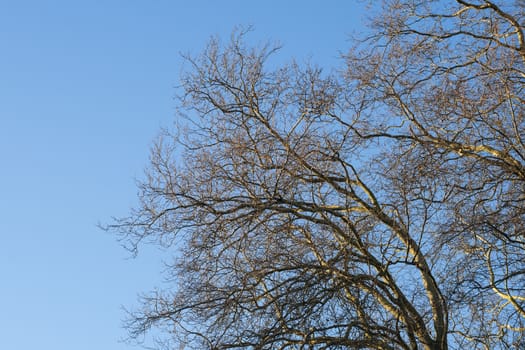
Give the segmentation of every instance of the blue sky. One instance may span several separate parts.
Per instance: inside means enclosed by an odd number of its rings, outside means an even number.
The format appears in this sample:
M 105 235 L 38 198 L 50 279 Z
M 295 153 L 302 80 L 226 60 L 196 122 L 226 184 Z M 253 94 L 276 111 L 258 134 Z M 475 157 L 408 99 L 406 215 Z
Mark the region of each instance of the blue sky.
M 0 286 L 0 348 L 14 350 L 36 349 L 47 350 L 120 350 L 137 348 L 118 341 L 126 335 L 120 324 L 124 316 L 121 306 L 136 306 L 136 295 L 162 284 L 162 251 L 146 246 L 135 260 L 119 245 L 114 236 L 98 229 L 97 222 L 109 222 L 111 216 L 124 216 L 136 201 L 135 179 L 140 177 L 147 162 L 149 146 L 161 127 L 170 125 L 175 115 L 176 102 L 173 98 L 183 64 L 179 53 L 199 53 L 212 34 L 227 38 L 236 25 L 253 25 L 256 31 L 249 36 L 252 41 L 278 40 L 285 46 L 279 55 L 285 60 L 294 57 L 299 61 L 308 59 L 328 67 L 338 64 L 338 54 L 349 47 L 349 33 L 362 29 L 363 1 L 257 1 L 99 0 L 82 1 L 36 0 L 0 0 Z

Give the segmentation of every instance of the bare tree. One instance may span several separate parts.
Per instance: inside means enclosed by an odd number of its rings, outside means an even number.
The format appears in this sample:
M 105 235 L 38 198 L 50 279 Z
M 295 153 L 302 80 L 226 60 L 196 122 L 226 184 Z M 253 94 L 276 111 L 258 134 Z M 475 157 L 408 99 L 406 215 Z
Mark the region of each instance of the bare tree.
M 176 346 L 192 349 L 515 349 L 525 346 L 525 138 L 524 90 L 525 72 L 524 1 L 383 1 L 385 9 L 372 24 L 373 35 L 357 44 L 346 57 L 346 69 L 325 75 L 319 68 L 292 64 L 270 69 L 269 59 L 277 50 L 271 47 L 246 47 L 243 33 L 234 36 L 226 46 L 212 40 L 200 57 L 187 58 L 192 67 L 182 82 L 185 93 L 181 100 L 185 123 L 175 134 L 165 133 L 153 148 L 148 176 L 141 186 L 141 205 L 129 216 L 110 226 L 125 237 L 133 248 L 146 239 L 178 249 L 169 273 L 176 283 L 172 290 L 159 291 L 144 297 L 143 309 L 133 314 L 129 324 L 132 337 L 140 336 L 153 327 L 163 327 Z

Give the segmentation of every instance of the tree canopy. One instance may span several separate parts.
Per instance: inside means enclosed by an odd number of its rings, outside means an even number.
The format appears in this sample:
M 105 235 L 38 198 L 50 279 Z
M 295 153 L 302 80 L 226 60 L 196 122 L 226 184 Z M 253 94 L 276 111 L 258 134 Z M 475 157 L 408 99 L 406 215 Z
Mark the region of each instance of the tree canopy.
M 168 271 L 177 286 L 144 296 L 142 308 L 131 314 L 128 324 L 132 338 L 141 336 L 154 326 L 164 330 L 172 348 L 188 349 L 515 349 L 525 347 L 525 38 L 525 1 L 446 0 L 384 0 L 382 13 L 371 24 L 371 36 L 358 41 L 343 57 L 343 66 L 326 74 L 320 67 L 292 63 L 276 67 L 267 63 L 279 50 L 271 46 L 248 46 L 245 33 L 237 32 L 226 45 L 213 39 L 200 55 L 188 58 L 191 67 L 182 78 L 181 110 L 178 129 L 163 134 L 153 148 L 147 176 L 140 186 L 140 205 L 128 216 L 109 226 L 134 248 L 148 240 L 173 248 L 174 260 Z

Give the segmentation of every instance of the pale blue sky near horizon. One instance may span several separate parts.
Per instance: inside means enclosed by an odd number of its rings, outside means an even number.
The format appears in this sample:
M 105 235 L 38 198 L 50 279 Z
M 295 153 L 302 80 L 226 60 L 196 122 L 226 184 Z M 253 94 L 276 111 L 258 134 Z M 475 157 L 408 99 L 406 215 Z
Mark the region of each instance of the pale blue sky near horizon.
M 349 48 L 349 34 L 363 29 L 365 3 L 359 0 L 347 1 L 279 0 L 253 2 L 236 0 L 215 1 L 143 0 L 68 1 L 64 0 L 0 0 L 0 345 L 0 349 L 19 350 L 128 350 L 138 347 L 118 341 L 127 335 L 120 325 L 125 315 L 121 308 L 137 306 L 136 295 L 162 285 L 162 258 L 166 254 L 148 246 L 134 260 L 118 243 L 115 236 L 97 229 L 97 223 L 110 221 L 111 216 L 125 216 L 136 201 L 135 179 L 140 178 L 147 163 L 149 147 L 161 127 L 170 126 L 175 117 L 175 90 L 182 67 L 181 53 L 198 53 L 213 34 L 228 39 L 234 27 L 252 25 L 255 31 L 247 37 L 254 43 L 267 40 L 280 42 L 284 47 L 277 56 L 283 59 L 309 60 L 329 69 L 340 63 L 339 54 Z

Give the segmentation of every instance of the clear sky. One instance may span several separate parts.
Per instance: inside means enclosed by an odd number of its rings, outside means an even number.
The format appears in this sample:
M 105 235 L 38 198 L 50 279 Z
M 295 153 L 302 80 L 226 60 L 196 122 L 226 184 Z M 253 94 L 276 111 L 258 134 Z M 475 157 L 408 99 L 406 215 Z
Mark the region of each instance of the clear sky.
M 0 349 L 19 350 L 113 350 L 136 349 L 132 346 L 118 341 L 126 335 L 120 324 L 125 315 L 120 306 L 134 307 L 138 293 L 151 290 L 162 283 L 162 253 L 152 247 L 144 249 L 135 260 L 119 245 L 114 236 L 96 228 L 97 222 L 109 222 L 111 216 L 124 216 L 135 202 L 137 190 L 135 184 L 147 163 L 149 146 L 160 128 L 172 124 L 176 102 L 173 98 L 182 64 L 180 53 L 199 53 L 212 34 L 227 38 L 236 25 L 253 25 L 256 31 L 248 37 L 255 41 L 267 39 L 279 41 L 285 46 L 280 55 L 284 60 L 294 57 L 299 61 L 308 59 L 328 67 L 338 64 L 338 54 L 349 47 L 349 34 L 361 28 L 364 4 L 357 0 L 291 0 L 267 1 L 229 0 L 170 0 L 0 0 L 0 339 Z

